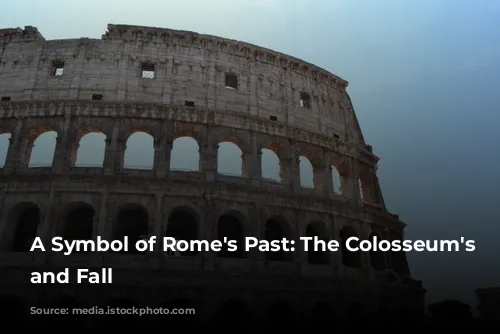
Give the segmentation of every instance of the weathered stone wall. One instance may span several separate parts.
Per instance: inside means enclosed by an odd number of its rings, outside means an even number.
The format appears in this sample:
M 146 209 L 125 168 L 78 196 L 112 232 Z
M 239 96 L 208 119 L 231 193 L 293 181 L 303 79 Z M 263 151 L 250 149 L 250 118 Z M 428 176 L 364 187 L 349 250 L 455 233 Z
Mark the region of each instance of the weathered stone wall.
M 193 101 L 197 107 L 221 110 L 229 110 L 269 119 L 272 114 L 281 122 L 290 125 L 297 125 L 328 136 L 338 135 L 342 140 L 363 141 L 356 124 L 354 112 L 346 92 L 347 82 L 313 65 L 292 57 L 246 43 L 189 32 L 141 27 L 109 25 L 107 32 L 101 40 L 84 38 L 68 40 L 46 40 L 35 34 L 30 38 L 26 30 L 0 30 L 0 42 L 4 42 L 0 55 L 0 95 L 18 100 L 90 99 L 93 94 L 102 94 L 105 100 L 142 101 L 182 105 L 187 101 Z M 141 66 L 144 62 L 154 65 L 154 79 L 141 79 Z M 238 79 L 238 86 L 236 90 L 225 88 L 225 73 L 234 73 Z M 300 92 L 310 94 L 310 109 L 300 105 Z M 63 75 L 53 76 L 54 62 L 63 62 Z
M 153 305 L 169 294 L 185 291 L 188 297 L 200 291 L 208 294 L 199 298 L 208 314 L 225 299 L 236 298 L 246 300 L 257 308 L 285 295 L 292 296 L 293 307 L 299 311 L 321 301 L 334 301 L 339 308 L 363 299 L 371 309 L 383 303 L 416 309 L 422 306 L 424 292 L 419 283 L 412 280 L 405 257 L 383 254 L 383 267 L 374 267 L 370 254 L 361 254 L 359 266 L 346 266 L 340 252 L 329 252 L 327 260 L 320 264 L 311 264 L 305 251 L 299 248 L 288 261 L 269 261 L 262 252 L 253 252 L 237 259 L 219 258 L 207 253 L 183 257 L 167 257 L 159 251 L 141 255 L 104 253 L 100 254 L 78 254 L 68 257 L 55 253 L 11 252 L 20 212 L 28 204 L 39 209 L 40 216 L 35 235 L 45 240 L 61 234 L 66 226 L 68 213 L 75 204 L 84 204 L 93 211 L 92 236 L 113 239 L 119 213 L 128 203 L 142 208 L 147 216 L 147 235 L 165 237 L 171 215 L 179 209 L 196 217 L 198 239 L 216 240 L 219 217 L 231 213 L 242 223 L 244 235 L 264 239 L 268 219 L 279 217 L 289 238 L 298 242 L 312 223 L 322 231 L 321 238 L 340 240 L 346 227 L 363 240 L 375 233 L 386 239 L 403 238 L 404 224 L 385 208 L 376 173 L 378 159 L 364 142 L 343 80 L 312 65 L 291 57 L 244 43 L 191 33 L 162 29 L 111 25 L 101 40 L 88 39 L 45 41 L 35 28 L 0 30 L 0 96 L 7 97 L 0 102 L 0 133 L 11 134 L 5 165 L 0 171 L 0 265 L 5 278 L 0 287 L 8 287 L 10 294 L 26 295 L 25 304 L 42 303 L 52 292 L 29 301 L 30 282 L 24 282 L 30 266 L 49 268 L 112 267 L 125 273 L 113 287 L 106 289 L 110 296 L 126 288 L 126 294 L 140 303 Z M 151 171 L 124 168 L 124 155 L 128 138 L 139 130 L 154 137 L 154 165 Z M 75 161 L 80 139 L 89 132 L 102 132 L 106 137 L 103 168 L 76 167 Z M 170 155 L 174 141 L 183 136 L 193 137 L 199 145 L 199 170 L 190 172 L 170 170 Z M 234 142 L 242 152 L 244 171 L 241 177 L 222 175 L 217 172 L 218 145 L 225 141 Z M 34 168 L 28 164 L 35 139 L 46 131 L 58 132 L 52 167 Z M 279 157 L 281 183 L 262 178 L 261 153 L 267 147 Z M 308 158 L 314 168 L 314 188 L 301 187 L 299 178 L 299 155 Z M 77 297 L 89 306 L 105 295 L 90 289 Z M 236 290 L 210 286 L 223 279 L 206 280 L 207 275 L 226 276 Z M 141 78 L 141 64 L 154 64 L 154 78 Z M 341 175 L 341 193 L 335 193 L 332 182 L 332 167 Z M 238 89 L 225 88 L 226 73 L 237 74 Z M 300 91 L 310 94 L 310 107 L 300 105 Z M 71 287 L 54 287 L 57 293 L 75 295 Z M 137 282 L 137 270 L 149 270 L 149 274 Z M 64 62 L 62 75 L 54 75 L 54 69 Z M 263 293 L 249 296 L 248 286 Z M 282 285 L 284 281 L 296 282 L 288 290 Z M 102 94 L 102 101 L 93 100 L 93 94 Z M 185 101 L 193 101 L 195 106 L 185 106 Z M 178 278 L 166 282 L 165 275 Z

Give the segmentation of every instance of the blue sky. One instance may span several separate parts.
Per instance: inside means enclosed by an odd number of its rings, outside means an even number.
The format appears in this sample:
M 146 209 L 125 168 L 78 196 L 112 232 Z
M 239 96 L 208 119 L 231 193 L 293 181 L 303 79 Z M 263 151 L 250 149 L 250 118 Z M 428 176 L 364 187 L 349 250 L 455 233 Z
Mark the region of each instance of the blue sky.
M 108 1 L 19 0 L 3 3 L 0 27 L 36 26 L 47 39 L 90 37 L 98 38 L 105 32 L 107 23 L 143 25 L 188 30 L 246 41 L 293 55 L 316 64 L 350 81 L 349 91 L 367 141 L 381 158 L 379 176 L 386 202 L 390 210 L 399 214 L 408 225 L 406 238 L 411 239 L 453 239 L 463 237 L 476 240 L 477 250 L 472 253 L 413 253 L 409 255 L 414 277 L 424 280 L 430 301 L 451 297 L 475 304 L 474 289 L 482 286 L 499 285 L 500 268 L 498 264 L 500 228 L 500 130 L 500 2 L 489 0 L 392 0 L 355 0 L 351 1 L 321 0 L 254 0 L 250 1 L 218 0 L 140 1 L 118 0 Z

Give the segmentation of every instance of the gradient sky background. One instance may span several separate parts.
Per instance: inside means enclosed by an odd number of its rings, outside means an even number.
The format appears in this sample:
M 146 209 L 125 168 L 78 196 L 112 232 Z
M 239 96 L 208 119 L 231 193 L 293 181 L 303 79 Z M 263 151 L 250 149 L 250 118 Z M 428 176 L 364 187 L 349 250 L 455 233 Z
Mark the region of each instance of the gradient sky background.
M 381 157 L 379 176 L 387 207 L 409 225 L 406 231 L 406 239 L 458 239 L 462 237 L 476 240 L 477 250 L 472 253 L 410 253 L 409 258 L 414 278 L 423 280 L 430 302 L 451 297 L 475 304 L 474 288 L 500 285 L 500 243 L 500 100 L 500 2 L 489 0 L 376 0 L 259 0 L 245 1 L 223 0 L 174 1 L 160 0 L 99 0 L 74 1 L 62 0 L 18 0 L 3 2 L 0 28 L 36 26 L 46 39 L 77 38 L 81 37 L 100 38 L 108 23 L 153 26 L 194 31 L 242 40 L 296 56 L 325 68 L 350 82 L 349 91 L 367 142 L 374 146 L 374 153 Z

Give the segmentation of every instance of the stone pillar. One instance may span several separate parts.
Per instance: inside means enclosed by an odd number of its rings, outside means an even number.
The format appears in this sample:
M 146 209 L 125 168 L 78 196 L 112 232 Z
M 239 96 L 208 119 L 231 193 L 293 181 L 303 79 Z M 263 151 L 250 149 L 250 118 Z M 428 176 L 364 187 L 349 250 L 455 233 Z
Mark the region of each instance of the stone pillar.
M 294 192 L 298 192 L 301 187 L 300 182 L 300 178 L 299 157 L 296 150 L 296 145 L 292 142 L 290 142 L 288 150 L 283 157 L 280 157 L 281 171 L 280 176 L 284 183 L 290 185 Z
M 253 131 L 250 136 L 251 140 L 251 151 L 245 153 L 245 163 L 246 167 L 247 175 L 251 180 L 252 184 L 257 187 L 260 186 L 260 182 L 262 178 L 262 152 L 258 146 L 257 141 L 257 136 Z
M 156 194 L 155 216 L 152 234 L 152 236 L 156 236 L 157 241 L 156 242 L 154 250 L 160 252 L 162 251 L 162 240 L 163 234 L 162 236 L 163 217 L 162 213 L 163 207 L 162 208 L 163 200 L 163 194 Z
M 204 175 L 205 180 L 209 182 L 215 181 L 217 172 L 217 156 L 218 144 L 213 144 L 209 139 L 209 135 L 205 142 L 201 143 L 200 154 L 200 169 Z
M 70 131 L 71 123 L 71 113 L 67 112 L 65 115 L 63 128 L 62 133 L 58 133 L 56 140 L 56 144 L 53 162 L 52 167 L 53 172 L 59 175 L 68 173 L 71 165 L 71 153 L 69 147 L 72 139 L 74 139 Z
M 114 173 L 115 167 L 115 162 L 116 158 L 115 157 L 117 148 L 117 144 L 119 132 L 118 122 L 115 120 L 113 128 L 111 134 L 107 134 L 106 140 L 106 144 L 104 162 L 103 166 L 105 174 L 110 175 Z
M 101 238 L 105 238 L 107 239 L 106 233 L 107 227 L 108 200 L 109 196 L 108 191 L 104 191 L 101 196 L 101 201 L 99 210 L 99 214 L 97 222 L 97 224 L 94 229 L 93 237 L 94 241 L 99 235 Z
M 331 156 L 329 151 L 325 150 L 324 152 L 323 165 L 324 166 L 322 178 L 320 182 L 321 187 L 324 192 L 329 196 L 333 196 L 335 194 L 334 190 L 332 172 L 331 160 Z
M 37 237 L 40 237 L 44 245 L 47 246 L 51 244 L 51 239 L 55 230 L 57 227 L 57 218 L 58 206 L 56 202 L 55 195 L 53 190 L 51 190 L 48 197 L 47 201 L 42 211 L 42 215 L 40 218 L 40 224 L 37 230 Z

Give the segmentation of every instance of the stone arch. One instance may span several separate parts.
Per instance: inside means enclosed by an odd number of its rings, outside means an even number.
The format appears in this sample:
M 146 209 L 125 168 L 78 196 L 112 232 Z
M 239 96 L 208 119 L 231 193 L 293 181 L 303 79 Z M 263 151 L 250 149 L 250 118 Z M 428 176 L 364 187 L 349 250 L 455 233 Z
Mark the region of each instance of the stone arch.
M 2 315 L 2 325 L 7 327 L 19 329 L 24 327 L 25 323 L 24 323 L 27 313 L 26 307 L 23 302 L 19 297 L 11 295 L 2 295 L 0 298 L 0 311 Z
M 194 209 L 187 206 L 178 206 L 173 209 L 169 215 L 166 230 L 166 236 L 175 238 L 177 240 L 186 240 L 184 241 L 197 240 L 198 238 L 198 231 L 200 223 L 200 217 Z M 182 256 L 193 256 L 197 254 L 197 251 L 188 251 L 179 253 Z
M 348 189 L 350 172 L 349 171 L 349 162 L 346 157 L 337 154 L 332 152 L 332 157 L 330 161 L 330 164 L 332 168 L 332 176 L 334 189 L 335 193 L 344 195 L 345 196 L 349 196 L 352 192 L 352 190 Z
M 128 253 L 138 253 L 135 247 L 135 243 L 139 240 L 143 239 L 149 235 L 149 214 L 146 208 L 139 204 L 129 203 L 121 206 L 118 210 L 114 228 L 114 240 L 124 240 L 125 237 L 128 237 L 129 248 Z
M 52 167 L 54 160 L 55 156 L 58 133 L 53 130 L 48 129 L 42 132 L 35 138 L 30 146 L 30 153 L 26 152 L 29 157 L 28 162 L 28 167 Z
M 105 133 L 99 129 L 87 129 L 86 131 L 81 133 L 77 143 L 76 144 L 76 156 L 74 160 L 74 165 L 78 167 L 103 167 L 106 149 L 106 143 L 107 137 Z
M 265 225 L 265 229 L 264 233 L 266 241 L 280 240 L 284 238 L 288 240 L 292 240 L 292 233 L 290 225 L 286 220 L 286 219 L 280 216 L 274 216 L 266 220 Z M 282 261 L 289 262 L 293 261 L 293 252 L 286 252 L 282 250 L 276 252 L 266 252 L 266 259 L 272 261 Z
M 73 333 L 80 333 L 84 332 L 82 327 L 85 325 L 84 319 L 84 315 L 79 314 L 75 314 L 71 311 L 82 307 L 84 306 L 74 297 L 66 295 L 61 295 L 44 302 L 41 308 L 48 309 L 67 309 L 69 313 L 65 315 L 49 314 L 44 314 L 41 322 L 44 329 L 61 330 L 69 331 Z
M 308 332 L 313 332 L 322 330 L 333 331 L 335 328 L 335 312 L 334 308 L 330 303 L 326 302 L 318 302 L 312 307 L 311 312 L 310 323 L 308 327 Z
M 7 156 L 10 144 L 11 135 L 10 131 L 6 133 L 0 133 L 0 168 L 4 167 L 7 161 Z
M 385 256 L 383 251 L 377 250 L 376 251 L 372 249 L 371 251 L 370 249 L 370 262 L 372 269 L 377 270 L 382 270 L 386 269 Z M 372 232 L 369 238 L 373 243 L 375 238 L 380 241 L 381 239 L 377 233 L 376 232 Z
M 221 331 L 223 333 L 249 333 L 248 322 L 251 317 L 248 309 L 246 305 L 243 301 L 236 299 L 230 299 L 221 304 L 216 313 L 215 318 L 215 326 L 217 331 Z
M 375 190 L 376 186 L 375 179 L 375 172 L 372 168 L 364 167 L 360 167 L 359 180 L 361 198 L 366 202 L 372 203 L 376 203 L 375 196 Z
M 268 179 L 279 182 L 282 182 L 281 171 L 281 165 L 279 156 L 271 149 L 267 148 L 261 148 L 261 173 L 263 179 Z
M 328 264 L 330 261 L 329 253 L 330 253 L 327 249 L 323 251 L 324 250 L 318 249 L 316 252 L 314 249 L 314 240 L 308 242 L 308 246 L 307 259 L 309 264 Z M 316 237 L 320 240 L 327 242 L 329 241 L 328 232 L 327 228 L 323 222 L 313 221 L 306 225 L 305 229 L 305 233 L 306 237 Z
M 290 303 L 284 300 L 280 300 L 271 303 L 268 308 L 267 313 L 267 325 L 270 332 L 274 332 L 278 333 L 285 332 L 293 332 L 296 328 L 295 317 L 295 313 Z
M 246 166 L 245 162 L 245 158 L 244 151 L 240 147 L 240 146 L 231 141 L 226 140 L 219 143 L 217 153 L 217 170 L 218 174 L 230 175 L 237 176 L 246 176 L 248 175 Z
M 11 250 L 15 252 L 29 252 L 33 242 L 37 235 L 37 231 L 41 221 L 41 215 L 40 208 L 35 204 L 31 202 L 21 202 L 14 205 L 9 211 L 7 220 L 13 228 L 13 237 L 11 245 Z
M 123 162 L 123 168 L 147 170 L 153 170 L 155 153 L 155 141 L 152 134 L 144 131 L 137 130 L 131 133 L 128 137 L 126 141 Z
M 356 268 L 361 268 L 361 253 L 359 250 L 355 252 L 347 250 L 346 244 L 347 240 L 352 237 L 358 237 L 356 232 L 353 228 L 345 226 L 340 232 L 341 245 L 342 255 L 342 264 L 347 267 Z M 359 242 L 350 241 L 350 247 L 354 247 L 358 246 Z
M 93 237 L 94 221 L 96 213 L 94 208 L 90 204 L 83 202 L 75 202 L 67 205 L 64 211 L 62 226 L 62 237 L 66 240 L 70 241 L 75 240 L 91 240 Z
M 314 168 L 312 163 L 309 159 L 309 158 L 304 155 L 299 155 L 299 160 L 300 182 L 301 187 L 308 188 L 315 188 L 314 175 Z
M 170 157 L 170 170 L 189 171 L 201 171 L 200 150 L 200 146 L 199 142 L 195 137 L 187 135 L 187 132 L 186 135 L 178 134 L 178 137 L 174 137 Z
M 227 245 L 223 243 L 223 247 L 220 252 L 217 253 L 218 256 L 224 258 L 242 258 L 246 256 L 244 249 L 244 240 L 246 233 L 246 225 L 247 220 L 242 212 L 231 210 L 225 212 L 219 216 L 217 223 L 217 240 L 224 241 L 224 238 L 236 241 L 237 250 L 232 252 L 229 251 Z
M 99 315 L 98 319 L 98 323 L 95 329 L 111 329 L 117 332 L 129 332 L 135 330 L 142 330 L 145 319 L 146 317 L 132 314 L 124 316 L 125 315 L 118 316 L 120 315 L 111 314 L 113 315 Z M 105 305 L 105 309 L 130 308 L 134 308 L 140 307 L 139 303 L 135 300 L 131 298 L 123 297 L 117 297 L 109 300 Z
M 197 306 L 195 302 L 192 298 L 178 297 L 166 301 L 160 304 L 159 307 L 169 309 L 170 311 L 175 310 L 176 313 L 178 309 L 186 313 L 181 315 L 171 315 L 173 314 L 160 315 L 158 320 L 159 328 L 166 328 L 170 327 L 175 328 L 182 328 L 184 332 L 188 333 L 198 329 L 198 317 L 196 313 Z M 187 313 L 188 312 L 193 312 L 193 309 L 195 313 Z
M 342 194 L 342 178 L 339 170 L 335 166 L 331 165 L 332 180 L 334 193 L 337 194 Z

